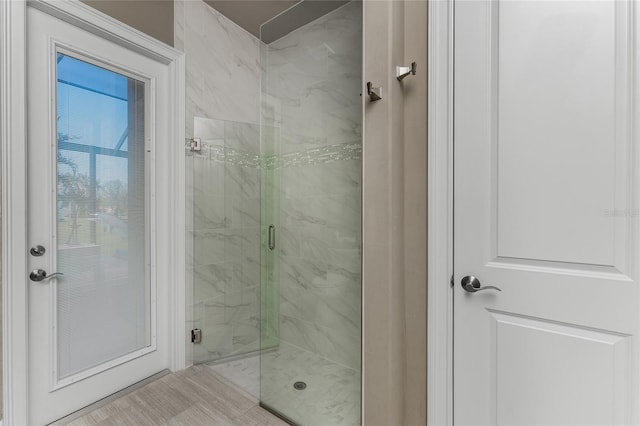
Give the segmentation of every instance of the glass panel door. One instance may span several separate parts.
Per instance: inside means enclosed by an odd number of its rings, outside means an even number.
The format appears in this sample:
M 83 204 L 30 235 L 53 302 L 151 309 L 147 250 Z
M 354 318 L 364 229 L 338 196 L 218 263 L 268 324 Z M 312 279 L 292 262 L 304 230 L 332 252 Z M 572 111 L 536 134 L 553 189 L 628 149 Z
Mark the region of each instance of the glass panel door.
M 261 405 L 299 425 L 360 425 L 361 327 L 361 210 L 362 138 L 362 2 L 311 2 L 303 1 L 262 26 L 262 124 L 263 188 L 263 253 L 261 385 Z M 268 228 L 271 224 L 276 226 L 275 243 L 268 247 Z
M 188 208 L 190 221 L 191 249 L 193 292 L 193 326 L 200 330 L 201 339 L 193 348 L 193 363 L 223 364 L 239 357 L 256 366 L 260 341 L 260 199 L 261 177 L 259 150 L 260 142 L 260 128 L 258 124 L 198 117 L 194 117 L 194 135 L 200 142 L 200 149 L 188 152 L 188 172 L 191 180 L 188 190 L 191 202 Z M 255 367 L 245 378 L 253 390 L 259 386 Z
M 145 149 L 145 82 L 77 58 L 59 50 L 57 57 L 57 169 L 56 253 L 58 270 L 62 274 L 57 281 L 57 378 L 61 380 L 148 347 L 152 344 L 151 325 L 151 294 L 149 274 L 147 219 Z
M 105 31 L 89 26 L 79 28 L 29 4 L 27 8 L 27 121 L 27 240 L 28 318 L 29 418 L 31 424 L 48 424 L 169 367 L 171 360 L 170 288 L 173 284 L 170 264 L 177 249 L 170 231 L 180 219 L 164 206 L 172 204 L 174 183 L 165 170 L 175 160 L 174 113 L 170 92 L 175 74 L 169 57 L 165 63 L 160 52 L 151 57 L 133 47 L 137 40 L 104 39 Z

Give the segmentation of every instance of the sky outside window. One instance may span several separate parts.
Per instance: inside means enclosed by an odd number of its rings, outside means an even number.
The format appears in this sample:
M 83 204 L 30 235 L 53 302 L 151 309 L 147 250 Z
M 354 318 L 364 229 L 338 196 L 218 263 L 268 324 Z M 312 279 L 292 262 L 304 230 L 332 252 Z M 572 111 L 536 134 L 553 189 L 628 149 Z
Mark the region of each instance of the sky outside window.
M 57 53 L 58 71 L 57 97 L 58 101 L 58 133 L 66 136 L 71 143 L 115 149 L 120 141 L 124 137 L 120 150 L 127 151 L 128 147 L 127 133 L 128 117 L 128 77 L 73 58 L 63 54 Z M 128 172 L 126 158 L 99 155 L 97 160 L 99 164 L 96 170 L 96 179 L 101 183 L 119 179 L 126 185 Z M 86 153 L 63 150 L 62 155 L 70 159 L 76 164 L 78 174 L 89 174 L 89 155 Z M 61 170 L 66 166 L 62 165 Z

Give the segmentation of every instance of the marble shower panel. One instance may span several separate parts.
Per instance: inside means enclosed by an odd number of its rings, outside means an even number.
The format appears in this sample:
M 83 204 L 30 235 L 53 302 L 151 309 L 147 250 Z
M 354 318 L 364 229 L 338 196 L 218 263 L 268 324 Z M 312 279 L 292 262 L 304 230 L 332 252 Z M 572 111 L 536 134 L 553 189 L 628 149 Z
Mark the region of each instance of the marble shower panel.
M 187 85 L 186 108 L 186 138 L 194 137 L 193 129 L 194 117 L 201 117 L 242 123 L 259 124 L 260 72 L 259 40 L 217 11 L 200 0 L 175 0 L 175 47 L 183 49 L 186 55 L 186 77 Z M 258 143 L 255 148 L 260 148 Z

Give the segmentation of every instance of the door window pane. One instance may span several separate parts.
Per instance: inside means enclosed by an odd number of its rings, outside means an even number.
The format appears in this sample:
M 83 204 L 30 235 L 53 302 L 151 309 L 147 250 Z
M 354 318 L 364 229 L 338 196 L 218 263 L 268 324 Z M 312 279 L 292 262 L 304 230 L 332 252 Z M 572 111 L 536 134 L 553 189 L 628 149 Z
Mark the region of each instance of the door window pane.
M 145 83 L 124 75 L 62 53 L 57 53 L 57 271 L 64 273 L 57 283 L 57 309 L 58 377 L 63 378 L 150 346 L 150 294 L 148 273 L 145 192 Z

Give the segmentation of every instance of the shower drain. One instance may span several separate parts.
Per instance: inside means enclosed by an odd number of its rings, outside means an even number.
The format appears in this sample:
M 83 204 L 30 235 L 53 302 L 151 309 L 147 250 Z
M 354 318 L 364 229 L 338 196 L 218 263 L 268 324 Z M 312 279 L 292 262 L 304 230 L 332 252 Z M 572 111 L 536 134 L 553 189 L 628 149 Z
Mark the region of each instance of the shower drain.
M 307 385 L 305 382 L 299 381 L 293 384 L 294 389 L 298 390 L 302 390 L 306 389 Z

